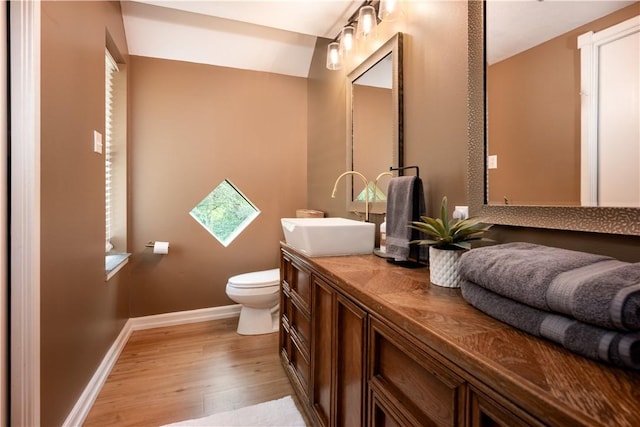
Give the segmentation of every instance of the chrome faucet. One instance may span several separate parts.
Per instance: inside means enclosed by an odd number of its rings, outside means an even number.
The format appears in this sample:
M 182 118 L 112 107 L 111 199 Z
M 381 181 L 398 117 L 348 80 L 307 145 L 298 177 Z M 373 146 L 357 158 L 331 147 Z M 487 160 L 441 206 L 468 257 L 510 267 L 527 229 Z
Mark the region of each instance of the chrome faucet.
M 364 221 L 368 223 L 369 217 L 369 186 L 366 177 L 362 174 L 356 171 L 346 171 L 339 176 L 336 180 L 334 186 L 331 197 L 335 199 L 335 195 L 337 188 L 338 183 L 341 178 L 347 175 L 357 175 L 363 180 L 365 188 L 365 217 Z

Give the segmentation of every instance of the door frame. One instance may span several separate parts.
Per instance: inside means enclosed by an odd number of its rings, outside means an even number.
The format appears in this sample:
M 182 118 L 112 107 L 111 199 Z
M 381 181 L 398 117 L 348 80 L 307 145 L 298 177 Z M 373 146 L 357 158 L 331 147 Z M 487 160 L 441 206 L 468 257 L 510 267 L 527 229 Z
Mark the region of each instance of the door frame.
M 9 282 L 10 290 L 10 426 L 40 426 L 40 59 L 41 5 L 39 0 L 9 1 L 10 49 L 10 124 L 11 134 L 9 145 L 11 155 L 9 192 L 10 202 Z
M 8 256 L 7 238 L 8 216 L 8 169 L 7 165 L 8 153 L 8 145 L 7 141 L 8 129 L 7 115 L 8 111 L 7 104 L 8 100 L 6 83 L 8 59 L 7 40 L 6 32 L 7 28 L 7 4 L 4 0 L 0 3 L 3 7 L 0 16 L 0 91 L 1 95 L 0 100 L 0 218 L 0 351 L 0 425 L 7 425 L 8 417 L 8 388 L 9 382 L 7 378 L 8 374 L 8 318 Z

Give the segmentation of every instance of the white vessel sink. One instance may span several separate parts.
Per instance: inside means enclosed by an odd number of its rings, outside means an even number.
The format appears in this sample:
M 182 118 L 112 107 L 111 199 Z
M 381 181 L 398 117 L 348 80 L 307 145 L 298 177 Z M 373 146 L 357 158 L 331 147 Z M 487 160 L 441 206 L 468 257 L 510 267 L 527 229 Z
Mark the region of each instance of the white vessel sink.
M 375 234 L 375 224 L 342 218 L 280 218 L 286 243 L 308 256 L 314 257 L 323 256 L 336 256 L 373 253 Z

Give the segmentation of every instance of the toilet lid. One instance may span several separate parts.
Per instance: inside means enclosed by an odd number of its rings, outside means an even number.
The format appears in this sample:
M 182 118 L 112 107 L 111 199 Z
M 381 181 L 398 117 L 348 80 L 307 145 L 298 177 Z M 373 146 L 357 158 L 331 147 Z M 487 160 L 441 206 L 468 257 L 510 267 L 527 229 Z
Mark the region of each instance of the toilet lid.
M 273 286 L 279 284 L 280 276 L 278 267 L 275 269 L 246 273 L 231 277 L 228 281 L 228 285 L 239 288 L 252 288 Z

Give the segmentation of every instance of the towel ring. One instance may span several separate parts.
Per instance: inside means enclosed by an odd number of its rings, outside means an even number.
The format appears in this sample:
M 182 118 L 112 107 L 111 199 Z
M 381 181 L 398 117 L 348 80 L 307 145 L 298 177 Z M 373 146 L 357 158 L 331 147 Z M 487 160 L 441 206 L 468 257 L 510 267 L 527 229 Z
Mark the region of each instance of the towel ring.
M 416 171 L 416 176 L 419 177 L 419 167 L 417 166 L 405 166 L 407 167 L 402 167 L 396 168 L 390 167 L 389 170 L 392 171 L 398 171 L 400 172 L 399 175 L 403 175 L 404 170 L 409 169 L 415 169 Z

